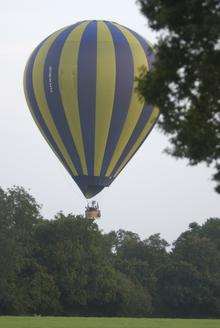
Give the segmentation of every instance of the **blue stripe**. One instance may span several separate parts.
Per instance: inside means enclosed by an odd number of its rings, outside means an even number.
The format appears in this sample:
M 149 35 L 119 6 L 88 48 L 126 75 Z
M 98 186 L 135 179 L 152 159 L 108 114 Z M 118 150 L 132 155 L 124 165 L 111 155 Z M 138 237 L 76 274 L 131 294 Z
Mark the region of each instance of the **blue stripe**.
M 101 175 L 104 176 L 105 174 L 120 136 L 124 123 L 126 119 L 131 99 L 133 87 L 134 79 L 134 67 L 132 55 L 131 50 L 129 44 L 126 39 L 122 32 L 110 22 L 105 22 L 109 29 L 111 33 L 112 38 L 115 49 L 116 71 L 115 93 L 113 109 L 109 132 L 106 147 L 101 171 Z
M 26 81 L 26 88 L 27 96 L 29 101 L 35 117 L 38 123 L 42 129 L 50 144 L 54 150 L 73 179 L 74 179 L 73 173 L 71 171 L 69 167 L 58 148 L 46 124 L 45 123 L 38 106 L 35 96 L 34 92 L 32 74 L 34 62 L 38 52 L 43 42 L 34 50 L 27 64 L 27 67 L 25 77 L 24 77 Z
M 72 161 L 79 175 L 83 173 L 81 164 L 80 159 L 75 146 L 66 118 L 64 110 L 60 93 L 58 80 L 59 66 L 60 58 L 63 46 L 68 36 L 76 26 L 77 26 L 81 23 L 77 23 L 67 28 L 62 32 L 60 33 L 51 46 L 48 52 L 45 60 L 44 71 L 44 88 L 47 101 L 49 109 L 59 134 Z
M 144 38 L 134 31 L 130 29 L 125 27 L 127 29 L 134 35 L 141 45 L 143 49 L 148 60 L 149 65 L 149 69 L 151 69 L 155 60 L 155 56 L 154 52 L 150 46 L 149 46 L 147 42 Z
M 122 153 L 120 157 L 111 174 L 111 176 L 115 174 L 122 163 L 130 151 L 137 140 L 142 131 L 146 125 L 153 111 L 153 106 L 151 105 L 145 105 L 140 116 L 138 121 L 129 140 Z
M 80 117 L 82 132 L 83 140 L 88 171 L 88 175 L 94 175 L 94 159 L 95 137 L 95 121 L 96 99 L 96 81 L 97 59 L 97 22 L 93 21 L 88 24 L 81 38 L 78 57 L 78 98 Z

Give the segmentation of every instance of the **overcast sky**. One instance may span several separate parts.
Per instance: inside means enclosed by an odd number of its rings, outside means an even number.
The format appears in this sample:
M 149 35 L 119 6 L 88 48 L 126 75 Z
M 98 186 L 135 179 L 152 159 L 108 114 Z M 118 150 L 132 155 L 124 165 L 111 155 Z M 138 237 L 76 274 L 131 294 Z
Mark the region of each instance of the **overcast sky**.
M 36 1 L 24 0 L 15 1 L 9 0 L 0 3 L 0 32 L 1 36 L 0 61 L 1 108 L 0 113 L 0 186 L 6 188 L 15 185 L 24 186 L 43 205 L 42 214 L 47 218 L 53 218 L 56 213 L 61 210 L 65 213 L 72 212 L 76 214 L 84 212 L 86 200 L 72 179 L 64 169 L 43 139 L 29 112 L 24 98 L 22 82 L 24 67 L 28 57 L 35 46 L 47 36 L 58 29 L 81 20 L 90 19 L 103 19 L 115 21 L 131 28 L 153 43 L 156 36 L 147 26 L 146 20 L 141 14 L 134 0 L 116 0 L 106 1 L 100 0 L 86 1 L 64 0 L 60 1 L 52 0 L 40 0 Z M 139 151 L 112 185 L 96 197 L 100 204 L 103 216 L 98 225 L 106 232 L 120 228 L 133 231 L 145 237 L 158 232 L 171 243 L 193 220 L 203 224 L 206 218 L 220 216 L 219 196 L 213 191 L 214 185 L 211 179 L 212 169 L 201 165 L 194 167 L 187 166 L 187 162 L 183 160 L 176 160 L 164 154 L 163 150 L 168 144 L 168 139 L 155 128 Z

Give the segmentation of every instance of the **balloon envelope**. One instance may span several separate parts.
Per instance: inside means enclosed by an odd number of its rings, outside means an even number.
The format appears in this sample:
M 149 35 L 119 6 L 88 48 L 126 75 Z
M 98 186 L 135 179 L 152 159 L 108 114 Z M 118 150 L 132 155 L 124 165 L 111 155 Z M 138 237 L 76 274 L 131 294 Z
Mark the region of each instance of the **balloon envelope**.
M 153 49 L 142 37 L 133 31 L 114 22 L 102 21 L 82 21 L 62 29 L 54 33 L 37 46 L 31 55 L 27 63 L 24 76 L 24 89 L 29 108 L 36 123 L 47 142 L 68 171 L 85 196 L 89 198 L 100 192 L 104 187 L 109 186 L 136 152 L 154 126 L 159 114 L 158 108 L 144 102 L 136 91 L 136 78 L 144 67 L 147 70 L 151 69 L 154 58 Z

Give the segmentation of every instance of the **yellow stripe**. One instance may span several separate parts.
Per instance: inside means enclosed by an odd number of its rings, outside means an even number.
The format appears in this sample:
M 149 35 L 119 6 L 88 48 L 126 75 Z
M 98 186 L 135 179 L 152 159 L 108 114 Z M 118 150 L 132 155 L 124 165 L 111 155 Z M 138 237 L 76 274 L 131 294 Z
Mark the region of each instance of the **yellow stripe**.
M 110 163 L 106 173 L 107 176 L 111 175 L 111 173 L 120 157 L 134 129 L 141 114 L 144 104 L 144 100 L 140 98 L 140 96 L 136 90 L 137 86 L 137 82 L 134 80 L 132 96 L 126 119 L 120 136 L 116 147 Z M 148 64 L 146 56 L 144 51 L 142 47 L 139 42 L 131 32 L 125 28 L 117 24 L 115 24 L 121 31 L 127 40 L 129 44 L 131 51 L 133 59 L 134 65 L 134 79 L 139 75 L 141 71 L 140 71 L 143 67 L 148 68 Z
M 84 22 L 75 28 L 69 35 L 64 44 L 61 55 L 59 66 L 59 87 L 61 94 L 62 101 L 65 113 L 75 146 L 80 158 L 81 163 L 83 171 L 83 174 L 88 175 L 84 148 L 82 136 L 80 118 L 79 111 L 79 107 L 77 93 L 78 88 L 77 69 L 77 65 L 79 49 L 81 37 L 85 29 L 89 22 Z
M 43 44 L 39 50 L 34 62 L 33 71 L 33 86 L 35 95 L 40 111 L 47 126 L 51 134 L 59 149 L 66 161 L 74 176 L 78 174 L 67 151 L 57 130 L 52 117 L 49 110 L 44 90 L 44 85 L 43 74 L 45 59 L 47 55 L 49 49 L 53 42 L 56 38 L 62 31 L 57 31 L 48 38 Z
M 94 170 L 94 175 L 99 177 L 100 173 L 106 145 L 109 130 L 113 107 L 115 87 L 116 70 L 115 57 L 115 53 L 113 41 L 109 30 L 104 22 L 99 21 L 97 24 L 97 73 L 96 96 L 96 108 L 95 131 L 95 147 Z
M 159 108 L 155 107 L 146 125 L 139 136 L 137 140 L 128 154 L 116 172 L 114 176 L 115 177 L 118 175 L 127 163 L 136 152 L 141 144 L 144 140 L 148 134 L 153 125 L 156 121 L 159 115 Z

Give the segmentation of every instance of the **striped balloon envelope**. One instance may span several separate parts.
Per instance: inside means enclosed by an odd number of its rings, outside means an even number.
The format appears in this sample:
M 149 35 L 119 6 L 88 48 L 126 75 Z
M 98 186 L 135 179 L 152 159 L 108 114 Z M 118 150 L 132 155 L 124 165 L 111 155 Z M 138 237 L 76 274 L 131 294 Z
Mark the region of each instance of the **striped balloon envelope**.
M 139 35 L 133 31 L 114 22 L 93 20 L 79 22 L 55 32 L 38 45 L 31 55 L 27 63 L 24 76 L 24 88 L 27 102 L 32 115 L 42 134 L 54 152 L 63 164 L 86 197 L 89 198 L 100 192 L 103 188 L 109 186 L 136 152 L 146 138 L 157 120 L 159 113 L 159 109 L 143 102 L 136 90 L 136 80 L 142 69 L 150 70 L 154 59 L 152 47 Z

